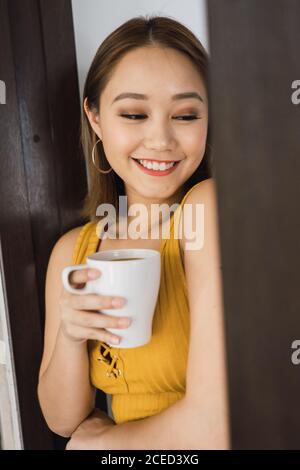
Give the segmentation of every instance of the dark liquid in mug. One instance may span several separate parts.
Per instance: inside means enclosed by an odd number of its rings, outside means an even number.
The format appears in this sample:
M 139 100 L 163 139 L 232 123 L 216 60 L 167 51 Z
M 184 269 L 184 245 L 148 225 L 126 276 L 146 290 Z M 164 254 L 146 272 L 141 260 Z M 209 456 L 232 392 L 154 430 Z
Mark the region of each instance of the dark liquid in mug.
M 113 258 L 115 259 L 111 259 L 107 261 L 118 261 L 116 262 L 123 261 L 139 260 L 140 260 L 144 259 L 142 258 Z

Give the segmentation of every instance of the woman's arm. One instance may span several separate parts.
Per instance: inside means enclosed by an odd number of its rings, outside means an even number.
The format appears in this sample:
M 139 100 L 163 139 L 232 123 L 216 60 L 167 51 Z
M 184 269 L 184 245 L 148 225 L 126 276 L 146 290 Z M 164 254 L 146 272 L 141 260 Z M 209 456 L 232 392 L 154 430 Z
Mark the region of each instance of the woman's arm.
M 221 280 L 221 267 L 219 249 L 215 184 L 212 178 L 195 187 L 187 197 L 185 204 L 191 204 L 193 220 L 197 213 L 196 204 L 204 204 L 204 243 L 202 248 L 195 250 L 186 250 L 191 241 L 184 237 L 184 255 L 190 312 L 190 336 L 186 386 L 186 393 L 184 397 L 159 414 L 144 419 L 106 427 L 98 434 L 94 431 L 88 444 L 88 434 L 82 447 L 80 447 L 80 433 L 74 435 L 74 441 L 70 443 L 70 448 L 84 448 L 87 444 L 96 449 L 230 449 L 226 370 L 223 312 Z M 183 236 L 188 232 L 185 228 L 190 222 L 183 218 L 184 222 Z
M 185 249 L 189 246 L 184 238 L 184 250 L 185 266 L 190 312 L 191 326 L 187 375 L 186 396 L 191 412 L 194 408 L 194 414 L 192 419 L 196 442 L 203 448 L 212 449 L 217 448 L 230 449 L 229 411 L 225 338 L 221 266 L 217 203 L 215 182 L 212 178 L 202 182 L 190 193 L 186 200 L 186 204 L 191 204 L 193 217 L 191 222 L 187 221 L 188 226 L 195 226 L 194 220 L 197 215 L 197 210 L 203 203 L 204 214 L 203 247 L 194 251 Z
M 43 414 L 50 429 L 61 436 L 69 437 L 78 426 L 91 412 L 94 406 L 95 390 L 91 385 L 89 379 L 89 365 L 87 347 L 86 343 L 80 343 L 76 344 L 63 335 L 60 326 L 61 317 L 59 306 L 59 299 L 63 288 L 61 278 L 61 273 L 64 267 L 71 264 L 72 252 L 81 226 L 68 232 L 59 239 L 53 249 L 49 260 L 46 279 L 46 290 L 45 295 L 46 311 L 44 352 L 40 368 L 38 390 L 38 397 Z

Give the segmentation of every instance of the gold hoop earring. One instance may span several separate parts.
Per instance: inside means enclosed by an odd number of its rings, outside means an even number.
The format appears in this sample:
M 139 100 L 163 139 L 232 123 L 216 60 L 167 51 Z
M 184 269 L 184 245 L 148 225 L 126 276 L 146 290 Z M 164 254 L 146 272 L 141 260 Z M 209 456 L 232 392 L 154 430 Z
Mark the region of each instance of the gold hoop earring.
M 110 172 L 113 169 L 111 168 L 108 170 L 102 170 L 96 166 L 95 161 L 95 156 L 94 154 L 96 145 L 98 145 L 96 144 L 102 140 L 100 139 L 98 140 L 97 140 L 93 147 L 92 152 L 92 160 L 94 165 L 97 170 L 98 171 L 105 174 Z

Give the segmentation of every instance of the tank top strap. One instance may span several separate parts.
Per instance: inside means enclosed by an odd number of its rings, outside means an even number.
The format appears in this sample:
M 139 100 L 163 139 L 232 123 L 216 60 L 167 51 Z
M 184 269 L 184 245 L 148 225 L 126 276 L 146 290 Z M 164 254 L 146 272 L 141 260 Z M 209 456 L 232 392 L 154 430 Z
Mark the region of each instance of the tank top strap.
M 72 260 L 73 264 L 84 264 L 86 256 L 96 251 L 99 242 L 99 238 L 96 230 L 96 226 L 94 221 L 90 221 L 84 225 L 81 229 L 77 238 L 75 246 L 73 252 Z
M 173 213 L 170 219 L 169 231 L 170 239 L 174 239 L 174 231 L 177 235 L 176 234 L 176 238 L 181 236 L 179 229 L 179 225 L 181 220 L 181 216 L 184 204 L 188 195 L 191 193 L 194 188 L 200 184 L 202 183 L 200 182 L 199 182 L 194 185 L 186 192 L 181 201 Z M 167 239 L 163 238 L 162 241 L 162 247 L 164 247 Z
M 192 191 L 194 188 L 202 183 L 202 182 L 203 181 L 199 182 L 193 185 L 186 193 L 182 199 L 180 203 L 180 207 L 182 207 L 184 204 L 187 197 Z

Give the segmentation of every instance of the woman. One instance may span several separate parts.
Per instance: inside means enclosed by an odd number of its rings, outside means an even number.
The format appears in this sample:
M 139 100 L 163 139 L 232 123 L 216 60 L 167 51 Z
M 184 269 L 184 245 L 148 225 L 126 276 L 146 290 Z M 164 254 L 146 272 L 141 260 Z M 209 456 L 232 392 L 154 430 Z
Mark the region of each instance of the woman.
M 215 185 L 210 173 L 209 150 L 207 74 L 207 53 L 191 31 L 172 18 L 158 17 L 134 17 L 112 32 L 99 47 L 89 70 L 84 87 L 81 138 L 89 174 L 90 186 L 82 213 L 89 218 L 87 223 L 64 234 L 54 246 L 47 269 L 45 343 L 39 378 L 38 394 L 42 410 L 49 427 L 58 434 L 71 438 L 66 449 L 229 449 L 229 440 L 220 266 L 218 247 Z M 105 328 L 127 328 L 126 318 L 121 325 L 116 317 L 96 312 L 102 309 L 112 309 L 122 304 L 113 304 L 112 298 L 94 294 L 82 295 L 71 294 L 62 289 L 61 272 L 66 265 L 84 263 L 87 254 L 113 248 L 149 248 L 161 251 L 162 269 L 160 290 L 153 320 L 152 340 L 139 348 L 124 349 L 107 345 L 114 337 Z M 183 236 L 179 237 L 175 217 L 171 217 L 170 238 L 111 239 L 98 236 L 97 208 L 102 202 L 111 203 L 119 210 L 118 198 L 126 194 L 128 207 L 136 203 L 144 204 L 150 213 L 152 204 L 178 204 L 192 207 L 191 217 L 184 220 Z M 204 245 L 193 249 L 186 235 L 197 213 L 196 206 L 203 203 L 205 211 Z M 93 409 L 96 388 L 112 395 L 113 420 L 103 412 Z M 91 269 L 84 271 L 75 270 L 70 280 L 76 288 L 81 288 L 89 279 L 102 274 Z

